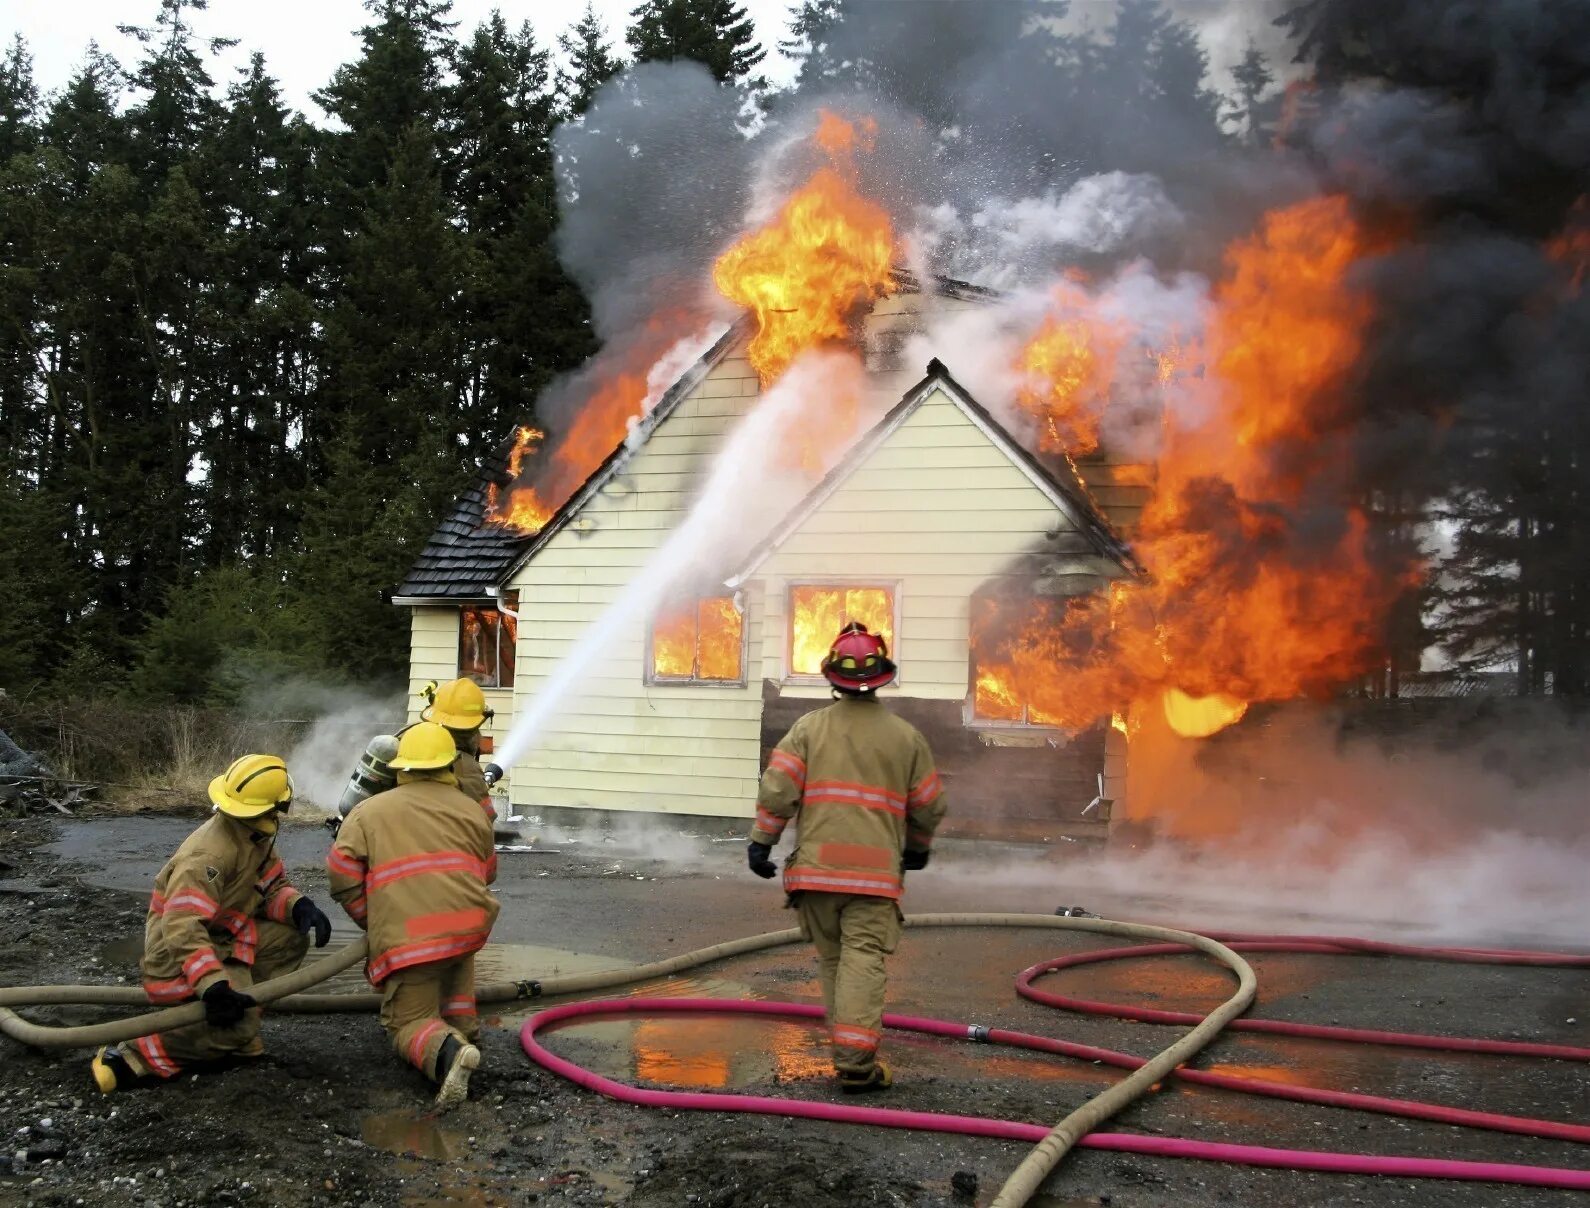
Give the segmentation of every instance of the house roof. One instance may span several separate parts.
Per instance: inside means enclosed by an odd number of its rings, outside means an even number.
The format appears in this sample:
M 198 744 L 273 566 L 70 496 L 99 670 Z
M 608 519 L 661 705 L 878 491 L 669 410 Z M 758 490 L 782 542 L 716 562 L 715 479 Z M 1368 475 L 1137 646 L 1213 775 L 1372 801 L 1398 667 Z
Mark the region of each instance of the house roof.
M 473 484 L 444 516 L 392 597 L 394 603 L 415 604 L 492 599 L 500 586 L 555 533 L 618 471 L 637 441 L 622 441 L 541 530 L 531 535 L 486 522 L 486 504 L 489 486 L 509 483 L 508 460 L 515 439 L 510 435 L 487 455 Z M 737 321 L 676 381 L 638 425 L 640 440 L 645 438 L 728 352 L 749 326 L 748 317 Z
M 1038 458 L 1031 453 L 934 358 L 927 364 L 925 377 L 907 391 L 896 405 L 853 446 L 846 455 L 769 534 L 756 545 L 736 573 L 725 580 L 727 587 L 738 587 L 834 493 L 895 430 L 937 390 L 951 400 L 1075 527 L 1094 553 L 1132 572 L 1138 568 L 1127 545 L 1097 509 L 1070 463 Z
M 509 483 L 508 460 L 515 442 L 511 433 L 485 457 L 475 480 L 441 520 L 391 598 L 398 605 L 488 600 L 616 475 L 632 453 L 750 330 L 750 315 L 741 317 L 677 380 L 638 425 L 635 438 L 620 443 L 540 531 L 529 535 L 485 522 L 489 487 Z M 1129 568 L 1135 565 L 1126 546 L 1095 507 L 1074 468 L 1047 465 L 1030 454 L 934 360 L 928 379 L 949 383 L 953 397 L 1029 476 L 1046 483 L 1060 506 L 1102 554 Z M 931 281 L 932 292 L 964 300 L 994 300 L 1002 295 L 989 289 L 935 274 Z M 922 279 L 901 268 L 891 274 L 904 292 L 924 292 Z M 885 430 L 922 386 L 917 386 L 873 431 Z M 813 496 L 824 491 L 820 483 Z

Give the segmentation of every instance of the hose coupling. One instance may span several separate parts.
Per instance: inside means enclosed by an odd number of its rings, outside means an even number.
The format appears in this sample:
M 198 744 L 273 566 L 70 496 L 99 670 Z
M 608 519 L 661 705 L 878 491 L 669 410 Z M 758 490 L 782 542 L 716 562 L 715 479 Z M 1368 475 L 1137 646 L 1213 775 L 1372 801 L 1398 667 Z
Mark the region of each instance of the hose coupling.
M 972 1041 L 982 1043 L 991 1043 L 991 1028 L 984 1025 L 967 1025 L 967 1038 Z
M 533 999 L 538 998 L 542 995 L 543 989 L 540 980 L 527 979 L 515 982 L 518 999 Z

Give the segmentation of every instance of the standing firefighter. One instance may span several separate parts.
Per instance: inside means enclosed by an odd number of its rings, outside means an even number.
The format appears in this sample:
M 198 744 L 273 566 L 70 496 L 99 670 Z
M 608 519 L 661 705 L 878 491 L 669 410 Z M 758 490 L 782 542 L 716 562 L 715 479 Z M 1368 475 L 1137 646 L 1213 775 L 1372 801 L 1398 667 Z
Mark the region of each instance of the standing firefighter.
M 886 984 L 885 957 L 896 949 L 903 925 L 898 900 L 903 890 L 903 872 L 926 867 L 932 835 L 947 808 L 927 742 L 913 726 L 889 712 L 874 695 L 895 676 L 884 641 L 856 622 L 842 628 L 821 667 L 838 702 L 800 718 L 774 750 L 760 786 L 756 819 L 748 847 L 749 869 L 765 879 L 776 874 L 770 854 L 791 818 L 799 817 L 797 847 L 785 866 L 784 885 L 798 911 L 801 931 L 816 946 L 836 1068 L 843 1091 L 857 1093 L 887 1089 L 893 1081 L 889 1068 L 877 1058 Z
M 497 867 L 491 820 L 460 789 L 453 769 L 459 757 L 447 728 L 423 721 L 404 731 L 391 766 L 397 773 L 397 787 L 371 797 L 351 813 L 339 831 L 327 864 L 333 896 L 369 936 L 368 978 L 384 994 L 380 1018 L 399 1054 L 438 1084 L 437 1107 L 447 1109 L 466 1099 L 469 1077 L 480 1061 L 473 954 L 485 944 L 500 907 L 487 888 L 495 879 Z
M 142 968 L 146 993 L 151 1002 L 170 1006 L 198 998 L 205 1007 L 205 1021 L 136 1040 L 131 1045 L 102 1048 L 91 1063 L 97 1087 L 105 1093 L 155 1078 L 169 1079 L 193 1064 L 225 1058 L 252 1058 L 264 1055 L 259 1033 L 262 1013 L 248 989 L 297 968 L 307 951 L 309 931 L 321 948 L 331 937 L 330 919 L 289 883 L 282 860 L 273 853 L 280 816 L 292 806 L 293 785 L 282 759 L 259 754 L 242 757 L 209 784 L 214 815 L 188 837 L 157 875 L 148 911 Z

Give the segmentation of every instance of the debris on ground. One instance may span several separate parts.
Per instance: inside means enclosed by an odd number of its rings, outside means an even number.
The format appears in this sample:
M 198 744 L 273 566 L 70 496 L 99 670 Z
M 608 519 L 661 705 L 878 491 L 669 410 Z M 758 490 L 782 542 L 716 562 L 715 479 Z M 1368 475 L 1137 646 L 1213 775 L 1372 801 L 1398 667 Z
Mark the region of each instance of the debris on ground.
M 0 815 L 15 816 L 51 813 L 72 816 L 76 808 L 87 803 L 95 786 L 59 778 L 42 755 L 26 751 L 16 744 L 5 731 L 0 730 Z

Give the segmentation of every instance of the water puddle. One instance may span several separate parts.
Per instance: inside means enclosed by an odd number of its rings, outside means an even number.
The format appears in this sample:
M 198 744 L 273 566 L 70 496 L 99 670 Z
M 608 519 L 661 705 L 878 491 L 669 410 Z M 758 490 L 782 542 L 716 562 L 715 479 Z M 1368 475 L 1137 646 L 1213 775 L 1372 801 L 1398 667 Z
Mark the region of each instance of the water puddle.
M 469 1152 L 464 1133 L 443 1127 L 435 1118 L 417 1117 L 403 1110 L 366 1117 L 361 1123 L 361 1138 L 367 1145 L 401 1157 L 412 1157 L 441 1162 L 457 1162 Z
M 139 934 L 112 941 L 98 948 L 98 957 L 107 964 L 115 966 L 136 966 L 141 960 L 144 950 L 144 936 Z

